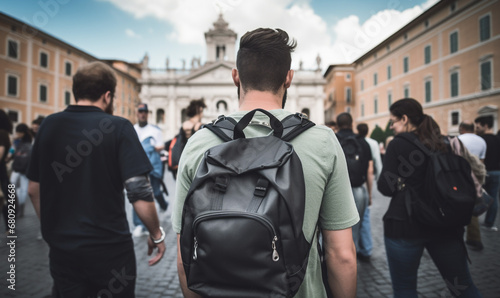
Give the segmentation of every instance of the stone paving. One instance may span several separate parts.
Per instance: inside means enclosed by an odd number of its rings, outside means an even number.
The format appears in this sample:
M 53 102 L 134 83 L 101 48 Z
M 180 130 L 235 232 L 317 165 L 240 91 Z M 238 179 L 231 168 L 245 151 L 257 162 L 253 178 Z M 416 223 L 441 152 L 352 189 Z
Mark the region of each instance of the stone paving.
M 7 245 L 8 240 L 4 235 L 0 235 L 0 297 L 43 297 L 51 293 L 52 281 L 48 267 L 48 248 L 45 242 L 39 238 L 39 222 L 29 201 L 26 206 L 25 217 L 17 218 L 16 229 L 17 235 L 15 253 L 16 291 L 8 290 L 7 273 L 9 264 L 8 257 L 10 249 Z M 161 223 L 167 234 L 166 239 L 167 251 L 161 262 L 157 265 L 152 267 L 148 266 L 146 237 L 134 238 L 137 261 L 137 268 L 138 276 L 136 284 L 136 297 L 182 297 L 176 271 L 176 236 L 172 231 L 169 219 L 169 211 L 160 215 Z M 382 223 L 381 219 L 387 207 L 389 200 L 377 193 L 374 196 L 374 204 L 371 208 L 372 231 L 374 240 L 374 249 L 370 263 L 358 262 L 358 297 L 392 297 L 392 290 L 383 241 Z M 475 283 L 485 298 L 500 298 L 500 232 L 490 232 L 482 230 L 482 235 L 485 248 L 482 252 L 469 251 L 472 263 L 470 269 Z M 420 264 L 418 286 L 419 297 L 451 297 L 450 293 L 445 289 L 445 283 L 426 252 Z M 171 175 L 167 172 L 165 181 L 170 192 L 169 200 L 173 197 L 174 189 L 174 183 Z M 126 204 L 130 222 L 130 204 Z M 3 230 L 3 221 L 0 225 Z

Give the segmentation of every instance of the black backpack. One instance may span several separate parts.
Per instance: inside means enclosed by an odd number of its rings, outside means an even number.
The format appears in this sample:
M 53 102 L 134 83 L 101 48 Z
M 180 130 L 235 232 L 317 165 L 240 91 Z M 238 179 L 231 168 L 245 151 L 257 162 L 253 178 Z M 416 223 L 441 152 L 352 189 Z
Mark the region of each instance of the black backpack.
M 443 139 L 448 146 L 448 152 L 435 151 L 431 151 L 427 148 L 417 139 L 414 140 L 405 134 L 400 134 L 401 137 L 419 148 L 428 156 L 425 175 L 425 188 L 423 197 L 416 197 L 416 193 L 412 190 L 405 200 L 406 205 L 409 215 L 423 225 L 435 228 L 450 228 L 464 226 L 469 224 L 471 219 L 477 195 L 475 185 L 471 175 L 471 168 L 466 159 L 461 156 L 454 154 L 447 138 Z
M 233 119 L 222 116 L 212 124 L 204 125 L 225 142 L 206 151 L 192 183 L 184 204 L 180 240 L 180 249 L 189 289 L 205 297 L 292 297 L 298 290 L 304 278 L 311 244 L 306 240 L 302 231 L 305 203 L 305 188 L 302 164 L 289 141 L 315 124 L 300 114 L 290 115 L 281 122 L 270 113 L 260 108 L 246 114 L 238 123 Z M 243 130 L 250 122 L 256 110 L 269 116 L 273 135 L 246 139 Z
M 359 136 L 355 135 L 350 135 L 346 137 L 341 137 L 337 135 L 341 146 L 344 152 L 347 164 L 350 181 L 352 187 L 358 187 L 362 185 L 367 179 L 367 170 L 366 165 L 363 164 L 364 156 L 365 153 Z
M 31 143 L 27 142 L 21 142 L 15 152 L 13 157 L 12 170 L 20 173 L 24 174 L 27 172 L 30 161 L 31 155 L 31 150 L 32 146 Z

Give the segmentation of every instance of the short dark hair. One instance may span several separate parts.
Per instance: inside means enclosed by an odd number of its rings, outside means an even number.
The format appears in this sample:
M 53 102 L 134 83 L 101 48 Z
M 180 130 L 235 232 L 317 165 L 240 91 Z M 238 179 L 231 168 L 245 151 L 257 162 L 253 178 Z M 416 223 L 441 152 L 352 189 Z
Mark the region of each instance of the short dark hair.
M 483 127 L 485 124 L 488 128 L 492 128 L 493 126 L 493 116 L 489 115 L 491 116 L 482 116 L 478 117 L 473 121 L 476 123 L 480 123 Z
M 357 125 L 357 130 L 359 135 L 363 137 L 366 137 L 368 133 L 368 125 L 365 123 L 361 123 Z
M 240 82 L 245 93 L 247 90 L 270 91 L 276 94 L 285 81 L 286 77 L 291 65 L 291 53 L 295 48 L 297 43 L 294 39 L 290 39 L 287 33 L 280 29 L 258 28 L 243 35 L 240 40 L 240 44 L 237 56 L 237 66 Z
M 337 117 L 337 123 L 339 128 L 347 128 L 352 127 L 353 119 L 351 115 L 349 113 L 345 112 L 340 114 Z
M 333 127 L 337 126 L 337 123 L 336 122 L 332 120 L 333 121 L 329 121 L 324 124 L 329 127 L 333 126 Z
M 97 61 L 88 64 L 79 68 L 75 75 L 73 77 L 73 93 L 76 101 L 83 99 L 87 99 L 96 102 L 102 95 L 109 90 L 114 97 L 116 85 L 116 78 L 113 69 L 108 65 L 102 62 Z
M 199 113 L 199 109 L 202 108 L 206 108 L 206 104 L 204 102 L 204 98 L 197 100 L 192 100 L 186 110 L 186 113 L 187 117 L 193 117 Z
M 8 132 L 9 134 L 12 133 L 13 127 L 13 125 L 7 113 L 2 109 L 0 109 L 0 130 L 4 130 Z M 6 148 L 7 151 L 10 148 Z
M 32 133 L 28 126 L 24 123 L 21 123 L 17 125 L 15 129 L 15 132 L 22 133 L 24 134 L 21 140 L 23 142 L 31 142 L 32 140 Z
M 459 130 L 462 130 L 466 132 L 474 132 L 474 129 L 475 127 L 473 123 L 469 123 L 461 122 L 459 125 Z
M 31 124 L 34 124 L 41 125 L 43 121 L 46 118 L 43 116 L 39 116 L 31 122 L 33 123 Z

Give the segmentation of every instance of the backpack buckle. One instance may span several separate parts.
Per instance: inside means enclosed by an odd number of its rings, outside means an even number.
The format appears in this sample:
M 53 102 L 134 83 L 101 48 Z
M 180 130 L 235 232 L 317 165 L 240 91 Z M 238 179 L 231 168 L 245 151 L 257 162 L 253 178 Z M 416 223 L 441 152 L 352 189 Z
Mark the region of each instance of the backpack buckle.
M 261 197 L 265 197 L 269 183 L 270 182 L 265 179 L 260 178 L 257 182 L 257 184 L 255 188 L 254 195 L 255 196 Z
M 227 189 L 227 177 L 217 177 L 215 183 L 215 190 L 219 191 L 220 192 L 225 193 Z
M 214 119 L 213 125 L 214 125 L 219 122 L 226 119 L 226 116 L 224 115 L 219 115 L 217 119 L 215 121 Z

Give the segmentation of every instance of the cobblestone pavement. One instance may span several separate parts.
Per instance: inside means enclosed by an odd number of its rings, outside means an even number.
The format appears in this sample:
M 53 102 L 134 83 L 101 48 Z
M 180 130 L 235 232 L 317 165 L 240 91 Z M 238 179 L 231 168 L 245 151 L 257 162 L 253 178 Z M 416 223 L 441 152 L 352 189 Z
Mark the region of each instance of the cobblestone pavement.
M 9 290 L 7 281 L 9 268 L 8 256 L 10 248 L 7 246 L 8 240 L 4 235 L 0 235 L 0 297 L 43 297 L 49 294 L 51 290 L 52 282 L 48 267 L 48 248 L 45 242 L 39 238 L 39 222 L 29 201 L 26 206 L 25 217 L 17 218 L 16 229 L 17 237 L 15 251 L 16 291 Z M 137 272 L 136 293 L 137 297 L 182 297 L 176 271 L 176 237 L 171 228 L 169 211 L 160 215 L 161 223 L 167 234 L 166 239 L 167 251 L 161 262 L 157 265 L 152 267 L 148 266 L 146 237 L 134 238 L 137 261 Z M 388 297 L 392 296 L 391 282 L 388 270 L 383 242 L 382 217 L 390 200 L 378 194 L 374 194 L 374 204 L 371 208 L 371 219 L 374 242 L 374 249 L 370 263 L 358 262 L 358 297 Z M 482 252 L 470 251 L 471 264 L 470 269 L 475 283 L 485 298 L 500 298 L 500 232 L 490 232 L 482 230 L 482 237 L 485 248 Z M 451 297 L 450 293 L 445 289 L 445 284 L 427 253 L 425 253 L 420 265 L 418 285 L 419 297 Z M 166 183 L 170 192 L 170 201 L 173 196 L 174 190 L 174 183 L 170 173 L 166 173 Z M 130 219 L 131 204 L 127 204 L 127 211 Z M 0 225 L 3 229 L 3 221 Z

